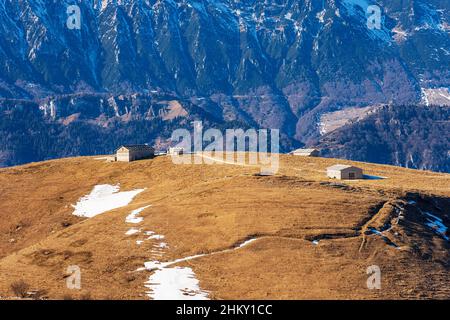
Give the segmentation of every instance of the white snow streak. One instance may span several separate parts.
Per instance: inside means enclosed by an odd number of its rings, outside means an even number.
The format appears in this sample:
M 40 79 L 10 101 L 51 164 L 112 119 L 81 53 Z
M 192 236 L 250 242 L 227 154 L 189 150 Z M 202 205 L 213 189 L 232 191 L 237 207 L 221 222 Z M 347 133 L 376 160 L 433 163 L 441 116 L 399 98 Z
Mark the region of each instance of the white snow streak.
M 138 224 L 139 223 L 143 221 L 143 218 L 138 216 L 141 212 L 150 207 L 150 205 L 148 206 L 142 207 L 132 211 L 126 218 L 126 223 Z
M 240 249 L 252 243 L 258 239 L 254 238 L 246 241 L 237 246 L 237 247 L 207 254 L 199 254 L 166 262 L 154 261 L 149 261 L 144 263 L 145 268 L 141 268 L 136 271 L 146 270 L 154 272 L 145 286 L 151 290 L 147 293 L 151 298 L 157 300 L 161 299 L 188 300 L 208 300 L 208 293 L 200 289 L 198 285 L 198 281 L 195 276 L 191 268 L 169 267 L 179 263 L 196 259 L 201 257 L 214 255 Z M 163 242 L 157 247 L 161 248 L 165 248 L 167 245 Z
M 135 228 L 132 228 L 130 229 L 124 234 L 128 235 L 132 235 L 136 234 L 140 232 L 140 230 Z

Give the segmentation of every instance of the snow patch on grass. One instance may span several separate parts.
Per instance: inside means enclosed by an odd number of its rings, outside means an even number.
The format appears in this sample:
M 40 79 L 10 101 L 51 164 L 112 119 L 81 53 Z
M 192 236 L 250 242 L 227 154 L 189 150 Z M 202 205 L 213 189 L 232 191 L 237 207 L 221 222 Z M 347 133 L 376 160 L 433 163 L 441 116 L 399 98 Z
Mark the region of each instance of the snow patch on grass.
M 424 212 L 428 217 L 427 216 L 427 221 L 426 225 L 432 229 L 436 233 L 443 237 L 445 240 L 449 241 L 449 237 L 446 235 L 448 228 L 443 224 L 443 220 L 440 218 L 428 212 Z
M 119 192 L 121 186 L 117 185 L 116 186 L 106 184 L 104 185 L 96 185 L 89 194 L 79 199 L 76 205 L 71 205 L 75 210 L 72 214 L 81 217 L 91 218 L 95 216 L 111 210 L 126 206 L 140 193 L 146 189 L 136 189 L 131 191 Z
M 390 246 L 400 250 L 401 248 L 396 244 L 389 239 L 384 233 L 390 229 L 390 226 L 387 230 L 381 231 L 377 230 L 376 228 L 370 227 L 369 230 L 370 233 L 380 236 L 383 240 L 384 242 Z
M 148 236 L 147 240 L 161 240 L 165 238 L 165 236 L 163 235 L 153 235 L 149 237 Z
M 157 245 L 155 246 L 158 248 L 159 248 L 163 249 L 168 247 L 167 243 L 163 242 L 162 242 Z
M 140 232 L 140 230 L 135 228 L 132 228 L 130 229 L 124 234 L 128 235 L 132 235 L 136 234 Z
M 166 268 L 157 270 L 149 279 L 145 286 L 151 290 L 146 293 L 154 300 L 208 300 L 208 293 L 200 289 L 199 285 L 199 281 L 195 278 L 195 274 L 191 268 L 186 268 L 177 267 L 173 268 Z
M 144 220 L 142 217 L 138 217 L 139 214 L 143 211 L 151 206 L 150 205 L 148 206 L 142 207 L 132 211 L 126 218 L 126 223 L 138 224 Z

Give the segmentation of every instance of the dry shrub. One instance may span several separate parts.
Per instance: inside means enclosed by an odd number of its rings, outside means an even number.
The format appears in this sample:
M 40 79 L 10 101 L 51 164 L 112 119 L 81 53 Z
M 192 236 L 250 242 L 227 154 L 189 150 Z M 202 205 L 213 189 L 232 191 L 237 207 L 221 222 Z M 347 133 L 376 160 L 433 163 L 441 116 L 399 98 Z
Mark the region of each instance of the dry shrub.
M 85 293 L 80 296 L 80 300 L 92 300 L 91 294 L 88 292 L 89 293 Z
M 27 293 L 29 289 L 29 285 L 23 280 L 19 280 L 14 282 L 9 286 L 14 294 L 18 297 L 22 298 L 26 298 L 28 294 Z

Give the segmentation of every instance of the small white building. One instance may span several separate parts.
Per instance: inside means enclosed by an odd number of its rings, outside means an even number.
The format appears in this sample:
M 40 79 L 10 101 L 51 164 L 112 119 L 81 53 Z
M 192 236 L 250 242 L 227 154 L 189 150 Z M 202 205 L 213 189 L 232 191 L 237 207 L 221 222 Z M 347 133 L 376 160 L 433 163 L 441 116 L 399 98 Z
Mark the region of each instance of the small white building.
M 316 149 L 304 149 L 300 148 L 300 149 L 295 150 L 290 153 L 292 155 L 298 156 L 313 157 L 317 157 L 320 155 L 320 151 Z
M 142 159 L 149 159 L 154 157 L 155 151 L 153 147 L 146 145 L 125 145 L 116 150 L 116 161 L 123 162 L 130 162 Z
M 363 170 L 360 168 L 352 166 L 346 165 L 338 164 L 327 168 L 327 176 L 330 178 L 342 180 L 349 180 L 362 179 L 363 177 Z
M 183 155 L 185 152 L 184 148 L 180 147 L 172 147 L 168 149 L 167 154 L 170 155 Z

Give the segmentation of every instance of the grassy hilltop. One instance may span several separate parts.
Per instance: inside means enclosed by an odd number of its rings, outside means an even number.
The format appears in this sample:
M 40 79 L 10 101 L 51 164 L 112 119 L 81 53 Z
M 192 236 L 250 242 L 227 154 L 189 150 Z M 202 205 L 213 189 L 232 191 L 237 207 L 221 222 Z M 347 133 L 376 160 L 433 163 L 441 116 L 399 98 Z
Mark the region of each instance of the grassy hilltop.
M 151 284 L 145 282 L 159 270 L 143 265 L 150 261 L 166 262 L 201 254 L 205 255 L 175 263 L 170 267 L 193 271 L 202 291 L 211 299 L 306 299 L 450 298 L 449 247 L 448 232 L 441 227 L 450 225 L 450 175 L 334 159 L 296 157 L 281 155 L 279 172 L 272 176 L 259 176 L 259 167 L 225 164 L 175 165 L 168 156 L 130 163 L 110 163 L 90 157 L 62 159 L 9 168 L 0 170 L 0 298 L 11 299 L 21 294 L 10 285 L 22 283 L 27 290 L 51 299 L 147 299 Z M 75 204 L 98 185 L 120 185 L 120 192 L 145 188 L 127 205 L 87 219 L 73 215 Z M 384 178 L 352 181 L 334 181 L 326 177 L 325 168 L 337 163 L 352 164 L 364 168 L 365 174 Z M 67 266 L 78 265 L 82 273 L 80 291 L 66 288 Z M 368 290 L 366 268 L 375 264 L 381 268 L 381 290 Z M 131 225 L 126 220 L 132 211 L 141 208 L 142 221 Z M 22 297 L 34 297 L 24 291 Z

